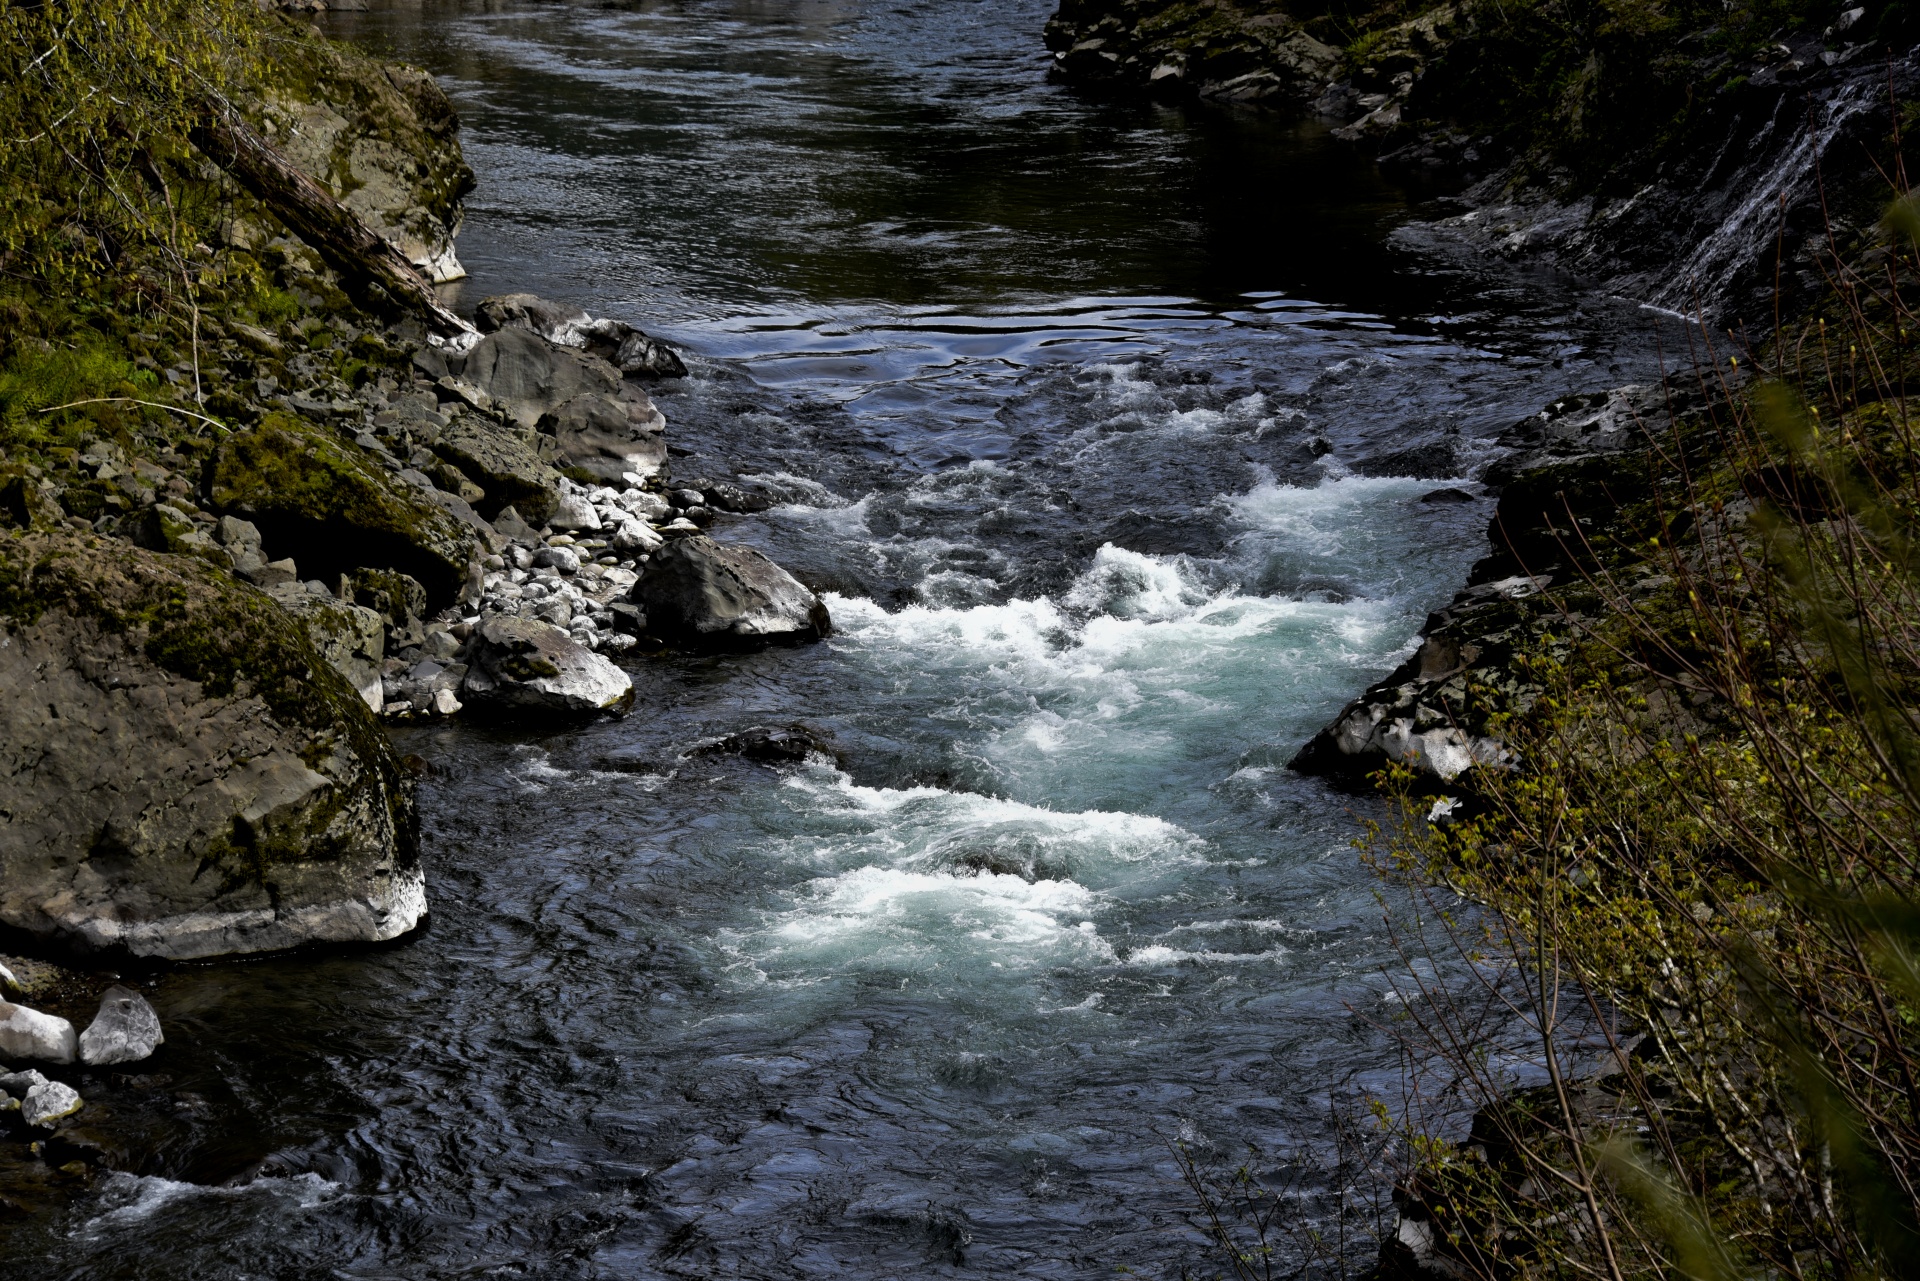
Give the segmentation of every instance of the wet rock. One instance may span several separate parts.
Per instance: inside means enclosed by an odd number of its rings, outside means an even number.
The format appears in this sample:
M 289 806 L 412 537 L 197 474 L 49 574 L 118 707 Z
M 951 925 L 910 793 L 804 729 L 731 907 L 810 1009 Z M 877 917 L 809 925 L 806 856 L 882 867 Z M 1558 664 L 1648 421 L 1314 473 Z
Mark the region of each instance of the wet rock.
M 634 697 L 631 679 L 617 666 L 576 642 L 561 628 L 533 619 L 494 615 L 483 619 L 470 643 L 469 667 L 461 689 L 462 700 L 477 713 L 535 719 L 575 718 L 605 714 L 624 715 L 631 707 Z
M 29 1059 L 64 1065 L 74 1061 L 77 1045 L 76 1033 L 68 1020 L 38 1011 L 26 1006 L 0 1002 L 0 1054 L 11 1059 Z
M 689 755 L 710 755 L 729 754 L 764 763 L 778 764 L 799 763 L 814 755 L 835 756 L 829 736 L 799 722 L 782 727 L 756 726 L 692 749 Z
M 53 943 L 181 959 L 335 942 L 384 940 L 411 930 L 426 910 L 412 799 L 397 756 L 360 696 L 272 601 L 192 558 L 162 555 L 71 534 L 33 534 L 0 541 L 0 834 L 0 925 Z
M 687 369 L 681 358 L 666 343 L 630 327 L 607 358 L 628 377 L 651 378 L 650 379 L 686 377 Z
M 1058 73 L 1071 80 L 1134 84 L 1160 92 L 1241 101 L 1305 102 L 1319 95 L 1341 63 L 1341 53 L 1313 38 L 1293 19 L 1266 6 L 1212 6 L 1197 10 L 1165 0 L 1064 0 L 1046 26 L 1045 39 Z
M 1462 470 L 1455 443 L 1450 440 L 1438 440 L 1362 460 L 1353 464 L 1353 471 L 1360 476 L 1380 478 L 1445 478 L 1459 475 Z
M 761 553 L 749 549 L 725 546 L 696 533 L 672 540 L 653 556 L 646 575 L 634 588 L 633 601 L 647 613 L 651 633 L 673 644 L 700 650 L 757 648 L 770 643 L 794 643 L 821 639 L 832 632 L 828 612 L 818 596 Z
M 36 1085 L 28 1090 L 21 1103 L 22 1118 L 29 1126 L 49 1128 L 57 1121 L 78 1112 L 84 1104 L 81 1095 L 71 1087 L 60 1082 L 48 1080 Z
M 1463 489 L 1452 487 L 1447 487 L 1428 492 L 1421 497 L 1420 502 L 1427 504 L 1445 505 L 1452 504 L 1468 504 L 1478 501 L 1475 495 Z
M 595 319 L 578 306 L 546 300 L 531 294 L 521 293 L 488 298 L 480 304 L 475 317 L 476 327 L 487 333 L 509 328 L 525 328 L 560 346 L 585 347 L 605 359 L 627 376 L 649 378 L 684 377 L 687 371 L 682 361 L 666 344 L 619 320 Z
M 380 676 L 385 647 L 386 625 L 382 615 L 369 608 L 312 592 L 304 583 L 292 582 L 266 589 L 270 595 L 305 626 L 309 640 L 323 659 L 346 679 L 375 712 L 381 707 Z
M 81 1061 L 91 1067 L 138 1061 L 150 1057 L 156 1047 L 165 1041 L 157 1014 L 143 997 L 129 988 L 115 984 L 104 993 L 95 1019 L 79 1037 L 78 1048 Z
M 572 304 L 548 301 L 530 293 L 516 293 L 486 298 L 476 308 L 474 324 L 483 334 L 513 328 L 529 330 L 554 343 L 567 346 L 584 346 L 586 329 L 593 321 L 584 309 Z
M 701 483 L 695 486 L 702 492 L 706 505 L 721 511 L 733 513 L 754 513 L 767 510 L 772 506 L 771 500 L 730 483 Z
M 481 551 L 473 532 L 418 489 L 381 469 L 361 450 L 288 414 L 272 414 L 256 429 L 223 438 L 210 467 L 210 496 L 216 510 L 257 526 L 268 554 L 294 558 L 306 575 L 331 581 L 336 574 L 359 567 L 383 567 L 408 574 L 423 584 L 435 609 L 458 599 L 466 583 L 468 566 Z

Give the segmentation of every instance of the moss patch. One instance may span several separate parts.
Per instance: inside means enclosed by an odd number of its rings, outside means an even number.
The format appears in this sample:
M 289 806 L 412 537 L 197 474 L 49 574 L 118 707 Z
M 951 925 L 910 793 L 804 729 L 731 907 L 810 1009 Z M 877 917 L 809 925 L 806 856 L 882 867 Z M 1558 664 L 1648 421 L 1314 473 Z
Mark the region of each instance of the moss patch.
M 425 495 L 374 466 L 363 451 L 286 413 L 269 414 L 257 429 L 222 441 L 209 469 L 208 490 L 214 509 L 242 516 L 258 525 L 271 554 L 293 556 L 306 576 L 330 576 L 358 566 L 388 567 L 421 581 L 434 608 L 456 599 L 478 546 L 464 525 Z

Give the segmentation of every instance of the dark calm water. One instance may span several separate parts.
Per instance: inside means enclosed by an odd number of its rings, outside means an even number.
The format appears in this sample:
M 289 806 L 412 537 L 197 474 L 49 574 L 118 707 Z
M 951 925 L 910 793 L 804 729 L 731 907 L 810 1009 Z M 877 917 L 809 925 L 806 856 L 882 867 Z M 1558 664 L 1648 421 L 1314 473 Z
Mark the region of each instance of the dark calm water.
M 1329 1100 L 1396 1088 L 1377 889 L 1351 847 L 1355 805 L 1282 764 L 1341 703 L 1388 668 L 1479 552 L 1490 506 L 1419 502 L 1487 457 L 1486 437 L 1564 391 L 1608 387 L 1649 371 L 1645 322 L 1550 280 L 1423 264 L 1382 247 L 1407 197 L 1308 126 L 1265 115 L 1087 100 L 1046 81 L 1045 0 L 693 0 L 620 6 L 422 3 L 334 17 L 331 29 L 434 69 L 458 103 L 479 184 L 459 251 L 474 274 L 462 298 L 525 288 L 636 322 L 685 346 L 694 377 L 661 397 L 686 475 L 747 477 L 783 504 L 720 532 L 766 549 L 827 592 L 840 635 L 808 650 L 640 664 L 631 719 L 549 736 L 442 727 L 400 735 L 436 767 L 423 792 L 432 928 L 385 951 L 176 969 L 153 992 L 170 1040 L 142 1078 L 98 1082 L 99 1105 L 125 1117 L 127 1173 L 0 1236 L 7 1277 L 267 1278 L 1096 1276 L 1210 1274 L 1167 1143 L 1261 1148 L 1273 1173 L 1325 1141 Z M 686 752 L 710 736 L 799 719 L 834 737 L 842 760 L 786 770 Z M 1438 441 L 1420 475 L 1368 476 L 1368 460 Z

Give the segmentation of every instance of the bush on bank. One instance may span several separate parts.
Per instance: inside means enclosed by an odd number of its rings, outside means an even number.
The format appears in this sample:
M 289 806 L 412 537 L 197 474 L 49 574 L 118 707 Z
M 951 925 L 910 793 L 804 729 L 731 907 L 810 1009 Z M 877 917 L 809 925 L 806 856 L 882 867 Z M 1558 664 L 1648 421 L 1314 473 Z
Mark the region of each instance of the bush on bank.
M 15 477 L 32 470 L 42 488 L 76 493 L 91 488 L 93 477 L 75 473 L 75 451 L 96 439 L 133 453 L 172 451 L 192 463 L 223 429 L 253 420 L 267 394 L 320 374 L 350 385 L 405 362 L 405 352 L 380 340 L 318 260 L 195 148 L 190 135 L 213 111 L 229 104 L 258 119 L 270 97 L 341 71 L 331 47 L 312 29 L 242 0 L 0 0 L 0 180 L 9 196 L 0 211 L 0 466 Z M 99 496 L 109 511 L 126 507 L 110 490 Z
M 1395 778 L 1401 818 L 1377 833 L 1389 872 L 1457 895 L 1480 910 L 1449 906 L 1433 891 L 1426 940 L 1470 964 L 1488 999 L 1513 1012 L 1546 1083 L 1520 1090 L 1489 1044 L 1466 1034 L 1474 1003 L 1425 983 L 1403 1026 L 1427 1074 L 1480 1106 L 1470 1138 L 1448 1143 L 1414 1129 L 1406 1211 L 1452 1264 L 1475 1276 L 1902 1277 L 1920 1270 L 1920 488 L 1920 439 L 1907 404 L 1920 330 L 1908 301 L 1920 266 L 1920 222 L 1906 200 L 1895 205 L 1873 267 L 1830 259 L 1830 302 L 1756 355 L 1707 352 L 1697 374 L 1719 394 L 1710 414 L 1671 423 L 1649 461 L 1651 503 L 1621 516 L 1639 531 L 1639 552 L 1587 558 L 1586 609 L 1563 617 L 1568 657 L 1532 656 L 1545 697 L 1495 727 L 1513 755 L 1504 767 L 1476 769 L 1464 807 L 1446 816 Z

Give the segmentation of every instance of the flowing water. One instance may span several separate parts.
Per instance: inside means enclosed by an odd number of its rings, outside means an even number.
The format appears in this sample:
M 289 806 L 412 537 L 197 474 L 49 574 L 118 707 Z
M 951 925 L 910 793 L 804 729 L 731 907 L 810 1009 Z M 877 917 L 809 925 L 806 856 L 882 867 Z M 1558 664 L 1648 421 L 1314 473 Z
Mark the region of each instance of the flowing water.
M 74 1202 L 6 1230 L 9 1277 L 832 1277 L 1173 1275 L 1202 1263 L 1169 1140 L 1230 1155 L 1253 1142 L 1276 1173 L 1326 1142 L 1330 1102 L 1396 1086 L 1380 904 L 1353 848 L 1359 802 L 1285 771 L 1286 758 L 1351 695 L 1389 668 L 1481 550 L 1491 503 L 1421 501 L 1469 478 L 1493 434 L 1555 396 L 1648 373 L 1646 319 L 1553 281 L 1411 260 L 1382 246 L 1408 198 L 1308 126 L 1264 114 L 1090 100 L 1046 81 L 1045 0 L 688 0 L 626 7 L 427 3 L 334 17 L 333 30 L 433 68 L 457 101 L 479 183 L 462 240 L 466 300 L 523 288 L 633 321 L 686 347 L 694 376 L 661 394 L 682 476 L 743 477 L 781 501 L 765 516 L 726 519 L 720 536 L 759 545 L 826 591 L 839 634 L 809 649 L 640 663 L 632 718 L 559 734 L 500 733 L 453 725 L 399 735 L 435 766 L 422 798 L 433 907 L 431 929 L 387 950 L 175 969 L 153 991 L 170 1041 L 143 1074 L 98 1080 L 89 1094 L 141 1122 L 120 1173 Z M 831 737 L 840 757 L 783 769 L 689 751 L 715 735 L 798 720 Z

